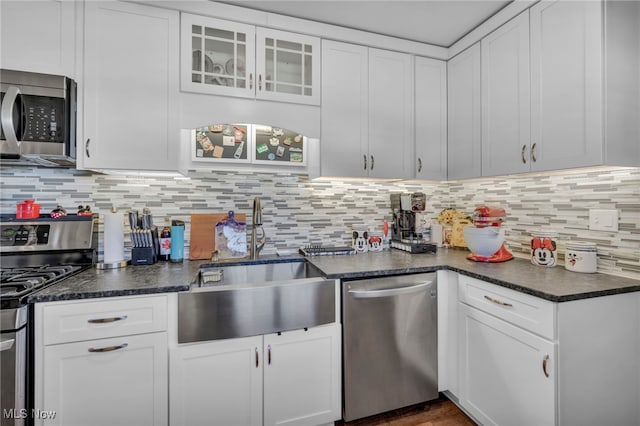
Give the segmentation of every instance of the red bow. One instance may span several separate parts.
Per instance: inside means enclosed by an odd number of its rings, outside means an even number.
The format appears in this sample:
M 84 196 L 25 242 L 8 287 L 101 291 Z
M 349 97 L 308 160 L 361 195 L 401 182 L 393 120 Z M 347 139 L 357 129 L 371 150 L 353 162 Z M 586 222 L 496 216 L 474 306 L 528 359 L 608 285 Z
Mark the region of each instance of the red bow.
M 555 245 L 552 240 L 553 239 L 546 237 L 548 238 L 534 238 L 532 241 L 531 245 L 533 249 L 544 248 L 548 249 L 552 251 L 555 249 Z

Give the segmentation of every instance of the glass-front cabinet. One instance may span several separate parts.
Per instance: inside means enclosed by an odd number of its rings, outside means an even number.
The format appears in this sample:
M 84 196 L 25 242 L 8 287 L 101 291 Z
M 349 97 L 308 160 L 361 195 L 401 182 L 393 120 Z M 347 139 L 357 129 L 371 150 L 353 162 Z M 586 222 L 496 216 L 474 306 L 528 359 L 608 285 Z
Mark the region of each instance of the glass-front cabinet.
M 183 13 L 181 25 L 181 87 L 183 91 L 243 97 L 315 105 L 320 105 L 320 38 L 307 36 L 206 17 Z
M 257 28 L 257 69 L 261 70 L 258 75 L 258 98 L 281 100 L 293 102 L 300 102 L 319 105 L 319 85 L 315 83 L 319 78 L 320 61 L 318 53 L 320 49 L 319 39 L 311 37 L 274 30 Z
M 182 14 L 182 36 L 181 40 L 182 64 L 181 88 L 185 91 L 247 97 L 254 97 L 255 39 L 255 27 L 216 19 L 186 14 Z

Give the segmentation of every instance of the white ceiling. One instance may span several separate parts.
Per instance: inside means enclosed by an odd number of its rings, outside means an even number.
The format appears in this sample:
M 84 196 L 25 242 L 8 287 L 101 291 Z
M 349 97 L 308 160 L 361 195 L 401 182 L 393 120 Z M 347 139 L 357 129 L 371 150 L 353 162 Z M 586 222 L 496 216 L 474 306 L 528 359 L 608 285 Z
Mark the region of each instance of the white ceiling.
M 444 47 L 449 47 L 488 18 L 508 4 L 513 0 L 362 0 L 315 0 L 253 1 L 237 0 L 222 2 L 239 6 L 356 29 Z

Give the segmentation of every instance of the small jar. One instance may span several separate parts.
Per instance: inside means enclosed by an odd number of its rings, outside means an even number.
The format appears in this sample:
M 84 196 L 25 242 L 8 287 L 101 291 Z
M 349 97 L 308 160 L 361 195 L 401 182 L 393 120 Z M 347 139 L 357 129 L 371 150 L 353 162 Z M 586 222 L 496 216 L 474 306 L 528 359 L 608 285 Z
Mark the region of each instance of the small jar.
M 565 269 L 576 272 L 587 273 L 595 273 L 597 270 L 597 248 L 595 243 L 580 241 L 566 243 L 567 245 L 565 256 Z
M 383 234 L 380 232 L 370 232 L 368 235 L 368 251 L 371 252 L 379 252 L 383 250 Z
M 535 265 L 547 267 L 555 267 L 557 264 L 557 233 L 549 231 L 550 232 L 540 231 L 538 232 L 533 232 L 531 240 L 531 263 Z

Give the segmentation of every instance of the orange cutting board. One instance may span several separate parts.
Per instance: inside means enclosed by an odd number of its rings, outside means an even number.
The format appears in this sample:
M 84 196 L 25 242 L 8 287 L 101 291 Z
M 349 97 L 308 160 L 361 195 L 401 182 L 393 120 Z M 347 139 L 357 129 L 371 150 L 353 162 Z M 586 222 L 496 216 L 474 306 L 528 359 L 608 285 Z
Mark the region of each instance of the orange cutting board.
M 225 213 L 212 213 L 210 214 L 191 214 L 190 243 L 190 249 L 189 260 L 196 260 L 210 259 L 215 248 L 215 231 L 216 224 L 226 220 L 229 214 Z M 246 214 L 235 213 L 235 217 L 237 221 L 246 221 Z

